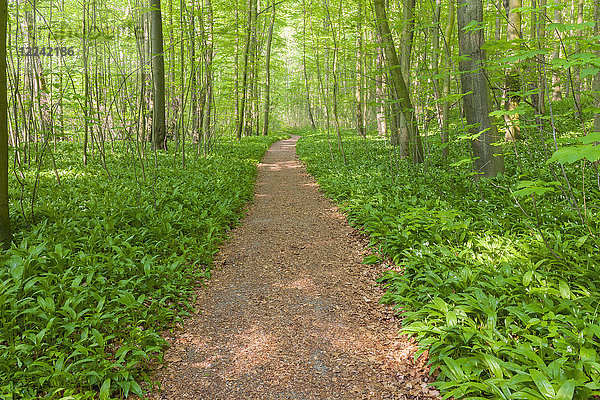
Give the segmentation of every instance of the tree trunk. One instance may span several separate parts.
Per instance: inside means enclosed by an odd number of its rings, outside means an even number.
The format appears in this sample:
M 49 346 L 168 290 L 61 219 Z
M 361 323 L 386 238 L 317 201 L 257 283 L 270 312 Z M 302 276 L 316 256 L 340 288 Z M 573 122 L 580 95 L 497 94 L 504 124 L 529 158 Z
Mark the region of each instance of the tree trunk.
M 592 90 L 594 98 L 594 106 L 600 110 L 600 72 L 598 72 L 594 78 Z M 600 2 L 596 1 L 595 6 L 595 35 L 600 35 Z M 594 125 L 593 132 L 600 132 L 600 111 L 596 110 L 594 118 Z M 600 57 L 600 49 L 596 51 L 596 56 Z
M 166 150 L 166 132 L 165 109 L 165 90 L 164 65 L 162 20 L 160 4 L 160 0 L 150 0 L 151 13 L 152 17 L 151 43 L 152 59 L 153 91 L 153 109 L 152 132 L 152 148 Z
M 419 134 L 418 126 L 414 108 L 411 102 L 409 92 L 404 79 L 394 43 L 388 23 L 384 0 L 374 0 L 374 4 L 377 20 L 377 25 L 380 32 L 387 62 L 390 68 L 391 84 L 395 97 L 398 101 L 407 124 L 408 130 L 408 143 L 409 153 L 414 163 L 419 163 L 423 161 L 423 149 Z
M 450 92 L 452 62 L 450 42 L 453 34 L 454 26 L 455 4 L 455 0 L 449 0 L 448 18 L 444 33 L 445 63 L 445 72 L 442 89 L 442 97 L 445 99 L 442 105 L 442 117 L 441 140 L 443 145 L 445 145 L 443 149 L 443 156 L 447 157 L 449 153 L 449 135 L 450 103 L 447 98 Z
M 507 70 L 505 79 L 506 103 L 506 110 L 511 113 L 519 106 L 519 96 L 514 94 L 520 90 L 520 73 L 519 68 L 513 65 Z M 517 10 L 522 7 L 522 0 L 509 0 L 508 13 L 507 42 L 509 42 L 520 39 L 522 35 L 521 26 L 521 12 Z M 519 119 L 519 115 L 517 114 L 505 114 L 505 121 L 506 125 L 505 132 L 505 140 L 510 141 L 521 139 Z
M 387 122 L 385 108 L 385 77 L 386 75 L 384 71 L 384 51 L 381 45 L 381 35 L 377 33 L 377 38 L 378 44 L 376 56 L 376 94 L 376 117 L 378 134 L 383 137 L 387 136 Z
M 545 112 L 547 86 L 545 68 L 546 57 L 544 53 L 538 56 L 539 85 L 538 104 L 538 112 L 542 117 Z M 540 0 L 540 4 L 541 14 L 537 25 L 538 49 L 541 49 L 546 36 L 546 0 Z M 541 116 L 538 120 L 538 124 L 541 124 Z
M 303 72 L 305 84 L 306 96 L 307 107 L 310 121 L 313 131 L 316 131 L 316 126 L 311 103 L 309 84 L 306 56 L 306 13 L 307 13 L 305 0 L 303 0 L 303 62 Z
M 356 128 L 358 136 L 366 136 L 365 123 L 365 116 L 363 112 L 364 105 L 363 104 L 363 90 L 362 86 L 363 78 L 363 71 L 362 67 L 363 57 L 362 49 L 363 45 L 362 40 L 362 0 L 359 0 L 357 6 L 358 10 L 357 21 L 356 54 L 356 67 L 355 90 L 355 101 Z
M 9 210 L 8 185 L 8 162 L 9 158 L 8 149 L 8 113 L 7 84 L 7 49 L 6 42 L 8 11 L 8 5 L 7 0 L 0 1 L 0 242 L 4 248 L 9 247 L 12 239 Z
M 241 139 L 244 128 L 244 120 L 246 111 L 245 109 L 247 90 L 248 64 L 251 37 L 252 25 L 252 0 L 248 0 L 247 6 L 248 6 L 247 26 L 246 39 L 244 53 L 244 67 L 242 77 L 242 86 L 240 104 L 239 109 L 238 124 L 236 134 L 238 140 Z
M 410 96 L 410 86 L 411 88 L 410 73 L 412 49 L 414 34 L 414 10 L 415 0 L 403 0 L 403 15 L 404 25 L 400 41 L 401 53 L 400 61 L 401 65 L 401 70 L 407 90 Z M 404 144 L 410 142 L 411 135 L 409 131 L 409 127 L 404 116 L 403 112 L 397 112 L 399 139 L 401 149 L 406 148 L 406 152 L 401 150 L 401 156 L 408 155 L 410 145 L 406 146 Z
M 273 32 L 275 21 L 275 1 L 273 1 L 272 6 L 271 18 L 269 27 L 266 52 L 265 69 L 266 78 L 265 87 L 264 119 L 263 120 L 263 130 L 262 135 L 268 135 L 269 123 L 270 101 L 270 91 L 271 77 L 270 70 L 271 48 L 272 42 Z
M 557 101 L 562 100 L 561 78 L 558 70 L 556 68 L 553 72 L 552 80 L 553 90 L 552 101 Z M 556 9 L 554 13 L 554 23 L 558 24 L 562 24 L 562 12 L 560 9 Z M 555 50 L 553 54 L 553 59 L 556 60 L 560 57 L 561 43 L 557 43 Z M 561 38 L 559 31 L 555 29 L 555 38 L 560 42 Z
M 475 29 L 465 30 L 466 26 L 474 21 L 481 25 L 483 21 L 483 9 L 482 0 L 459 0 L 458 7 L 458 24 L 460 61 L 459 66 L 461 73 L 461 83 L 465 116 L 472 135 L 478 135 L 472 139 L 472 147 L 474 155 L 476 172 L 486 177 L 493 177 L 504 170 L 504 165 L 500 147 L 491 144 L 498 141 L 496 127 L 491 122 L 489 115 L 490 109 L 490 93 L 485 68 L 485 53 L 482 47 L 484 43 L 483 29 Z

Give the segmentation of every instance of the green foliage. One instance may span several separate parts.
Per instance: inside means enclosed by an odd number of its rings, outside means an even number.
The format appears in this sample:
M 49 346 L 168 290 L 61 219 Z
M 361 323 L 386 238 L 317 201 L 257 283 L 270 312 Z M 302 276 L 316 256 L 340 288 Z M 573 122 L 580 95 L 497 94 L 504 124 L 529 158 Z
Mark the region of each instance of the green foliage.
M 160 361 L 166 344 L 159 334 L 189 313 L 194 288 L 210 275 L 211 260 L 230 225 L 237 221 L 243 206 L 252 197 L 256 163 L 276 136 L 245 138 L 239 143 L 226 139 L 217 140 L 214 152 L 206 158 L 188 157 L 186 170 L 173 163 L 173 154 L 149 152 L 145 181 L 140 174 L 141 165 L 123 147 L 106 155 L 107 171 L 101 166 L 99 154 L 87 168 L 80 165 L 81 154 L 72 143 L 60 143 L 56 155 L 61 186 L 57 186 L 51 166 L 42 165 L 33 216 L 27 211 L 18 216 L 15 245 L 2 255 L 0 274 L 0 399 L 40 398 L 59 399 L 115 398 L 133 394 L 142 395 L 143 382 L 151 383 L 145 371 L 151 361 Z M 34 187 L 36 165 L 24 170 L 25 195 Z M 18 210 L 21 193 L 16 182 L 11 182 L 11 210 Z
M 403 331 L 417 338 L 422 351 L 428 350 L 432 371 L 439 370 L 439 376 L 435 384 L 446 398 L 469 399 L 584 399 L 600 394 L 600 324 L 597 317 L 600 300 L 600 254 L 597 234 L 600 223 L 597 206 L 587 209 L 588 226 L 583 225 L 565 205 L 561 184 L 552 180 L 542 162 L 534 162 L 537 156 L 518 161 L 523 175 L 475 182 L 462 166 L 448 168 L 444 162 L 431 161 L 421 171 L 401 160 L 393 165 L 394 153 L 380 138 L 344 138 L 349 161 L 345 166 L 338 156 L 332 161 L 324 134 L 308 134 L 298 144 L 299 154 L 326 193 L 344 209 L 351 223 L 369 233 L 377 252 L 391 259 L 400 271 L 388 271 L 380 279 L 387 289 L 382 301 L 394 305 L 403 318 Z M 534 205 L 523 200 L 535 196 L 540 222 L 524 214 L 507 188 L 511 187 L 521 206 L 531 210 Z M 566 172 L 576 188 L 577 166 L 565 165 Z M 599 194 L 596 189 L 588 191 L 588 204 L 598 204 Z M 513 171 L 518 160 L 508 154 L 505 158 L 508 170 Z

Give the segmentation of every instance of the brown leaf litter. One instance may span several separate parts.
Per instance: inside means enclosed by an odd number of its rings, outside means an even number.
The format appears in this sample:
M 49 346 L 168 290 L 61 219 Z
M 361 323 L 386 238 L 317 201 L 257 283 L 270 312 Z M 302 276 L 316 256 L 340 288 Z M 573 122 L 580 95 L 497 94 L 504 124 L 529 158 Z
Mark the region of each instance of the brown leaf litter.
M 232 231 L 217 260 L 213 278 L 206 287 L 199 289 L 195 315 L 186 320 L 184 329 L 165 335 L 171 346 L 165 357 L 165 363 L 152 374 L 163 389 L 152 394 L 151 399 L 433 399 L 439 394 L 427 385 L 430 379 L 424 357 L 414 362 L 415 342 L 399 334 L 399 325 L 390 308 L 378 304 L 383 291 L 375 283 L 381 267 L 361 265 L 361 261 L 368 252 L 366 238 L 350 227 L 338 209 L 324 197 L 295 154 L 297 136 L 273 144 L 260 164 L 255 199 L 245 217 L 244 223 Z

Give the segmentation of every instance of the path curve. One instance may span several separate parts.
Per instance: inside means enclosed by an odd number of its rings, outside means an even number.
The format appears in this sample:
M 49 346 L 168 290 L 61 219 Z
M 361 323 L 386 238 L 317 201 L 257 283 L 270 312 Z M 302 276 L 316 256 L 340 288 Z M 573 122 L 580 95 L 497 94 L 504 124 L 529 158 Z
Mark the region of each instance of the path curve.
M 166 364 L 153 376 L 161 382 L 162 391 L 152 395 L 151 399 L 389 399 L 415 399 L 434 398 L 436 392 L 426 388 L 427 372 L 423 362 L 413 363 L 414 343 L 396 334 L 399 328 L 390 310 L 377 304 L 382 292 L 375 284 L 376 268 L 360 264 L 367 252 L 365 239 L 350 227 L 334 205 L 324 198 L 295 155 L 295 145 L 299 136 L 274 143 L 259 165 L 255 199 L 242 224 L 232 231 L 217 260 L 213 279 L 198 292 L 197 314 L 186 320 L 185 328 L 167 337 L 172 346 L 165 356 Z

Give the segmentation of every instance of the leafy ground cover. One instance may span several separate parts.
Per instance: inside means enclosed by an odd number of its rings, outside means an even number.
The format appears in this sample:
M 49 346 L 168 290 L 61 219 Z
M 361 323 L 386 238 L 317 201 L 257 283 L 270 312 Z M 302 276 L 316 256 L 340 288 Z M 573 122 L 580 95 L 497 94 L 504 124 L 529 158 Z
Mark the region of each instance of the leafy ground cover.
M 423 351 L 428 350 L 432 373 L 439 374 L 435 384 L 446 398 L 484 399 L 584 399 L 598 394 L 600 389 L 600 324 L 598 317 L 600 302 L 599 200 L 598 177 L 589 163 L 566 164 L 564 177 L 559 165 L 546 164 L 542 145 L 519 143 L 506 154 L 507 174 L 493 180 L 473 180 L 467 163 L 458 162 L 451 166 L 440 158 L 430 157 L 425 165 L 417 167 L 398 160 L 382 139 L 374 137 L 363 139 L 350 135 L 344 136 L 347 164 L 331 150 L 325 135 L 306 132 L 298 144 L 298 153 L 325 193 L 342 207 L 353 224 L 370 234 L 376 253 L 364 262 L 379 262 L 379 257 L 392 260 L 393 268 L 380 278 L 388 288 L 382 301 L 395 305 L 403 319 L 403 331 L 416 337 Z M 454 161 L 466 155 L 453 154 Z
M 216 142 L 214 150 L 207 158 L 188 155 L 185 170 L 175 153 L 148 153 L 147 163 L 140 164 L 133 147 L 114 144 L 114 151 L 107 145 L 105 163 L 98 153 L 87 167 L 81 166 L 81 150 L 73 144 L 60 143 L 54 151 L 56 169 L 52 165 L 48 147 L 39 168 L 35 162 L 28 168 L 19 168 L 11 185 L 11 205 L 16 232 L 14 246 L 2 255 L 0 276 L 0 399 L 40 398 L 59 399 L 113 398 L 142 393 L 143 382 L 150 383 L 145 372 L 150 362 L 160 360 L 166 344 L 159 332 L 178 322 L 189 310 L 194 288 L 210 275 L 211 260 L 230 225 L 236 222 L 245 203 L 251 199 L 257 163 L 271 143 L 284 136 L 244 138 L 241 142 L 223 138 Z

